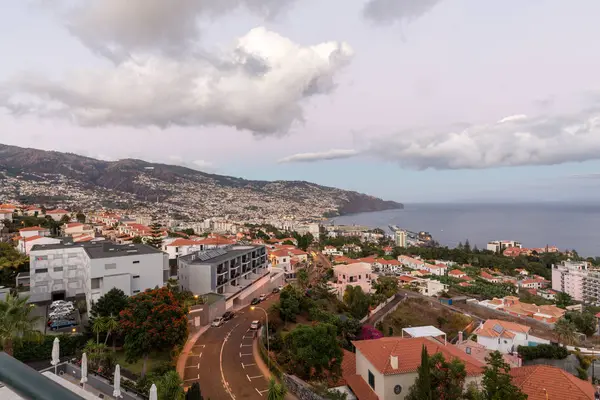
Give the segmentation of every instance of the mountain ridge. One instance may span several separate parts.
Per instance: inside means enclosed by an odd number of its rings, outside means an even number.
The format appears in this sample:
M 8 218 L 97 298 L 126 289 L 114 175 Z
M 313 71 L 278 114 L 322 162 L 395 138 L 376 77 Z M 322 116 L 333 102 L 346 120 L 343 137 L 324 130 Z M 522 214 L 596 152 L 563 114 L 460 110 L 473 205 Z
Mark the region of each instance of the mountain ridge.
M 257 208 L 272 211 L 273 207 L 266 205 L 271 202 L 288 202 L 289 214 L 297 214 L 302 207 L 301 215 L 307 213 L 306 207 L 314 207 L 316 212 L 331 215 L 338 215 L 403 208 L 403 204 L 357 192 L 325 186 L 302 180 L 286 181 L 251 180 L 205 172 L 179 165 L 173 165 L 130 158 L 113 161 L 106 161 L 76 154 L 36 149 L 0 144 L 0 184 L 3 178 L 18 186 L 12 195 L 30 198 L 32 202 L 38 197 L 48 197 L 49 187 L 37 194 L 31 182 L 53 182 L 76 192 L 81 192 L 78 197 L 106 192 L 109 197 L 121 192 L 125 196 L 122 200 L 128 203 L 148 203 L 147 198 L 156 199 L 170 209 L 182 209 L 185 197 L 192 198 L 192 203 L 199 204 L 204 200 L 206 211 L 200 210 L 201 215 L 219 207 L 205 205 L 217 202 L 239 203 L 246 208 L 253 205 L 247 201 L 255 201 Z M 4 186 L 0 185 L 0 196 L 10 197 L 10 187 L 6 181 Z M 223 214 L 234 209 L 223 204 Z M 286 207 L 282 205 L 278 210 L 285 213 Z M 246 198 L 246 202 L 238 202 L 238 197 Z M 215 189 L 217 193 L 211 193 L 209 189 Z

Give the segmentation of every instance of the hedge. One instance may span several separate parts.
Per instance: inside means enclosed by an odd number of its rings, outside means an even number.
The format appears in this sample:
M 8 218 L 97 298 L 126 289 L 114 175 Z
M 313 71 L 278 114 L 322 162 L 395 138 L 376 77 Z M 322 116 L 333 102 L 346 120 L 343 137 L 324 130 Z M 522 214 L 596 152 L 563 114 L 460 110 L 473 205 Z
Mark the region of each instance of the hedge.
M 61 358 L 65 356 L 74 356 L 77 352 L 82 350 L 87 340 L 87 337 L 83 335 L 65 335 L 46 335 L 39 341 L 28 341 L 15 343 L 13 353 L 15 358 L 23 362 L 50 360 L 51 356 L 54 339 L 58 337 L 60 341 L 60 354 Z
M 518 346 L 517 350 L 522 359 L 527 361 L 530 360 L 534 360 L 539 358 L 554 359 L 565 359 L 568 355 L 568 350 L 564 347 L 548 344 L 540 344 L 536 346 Z

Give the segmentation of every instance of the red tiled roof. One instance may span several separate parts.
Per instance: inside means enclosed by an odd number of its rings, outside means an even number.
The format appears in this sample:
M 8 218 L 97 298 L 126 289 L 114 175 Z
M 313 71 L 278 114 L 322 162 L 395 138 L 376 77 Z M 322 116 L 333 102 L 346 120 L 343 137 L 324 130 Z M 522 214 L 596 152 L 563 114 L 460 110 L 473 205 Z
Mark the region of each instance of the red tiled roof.
M 19 232 L 25 232 L 40 231 L 44 231 L 48 229 L 44 228 L 43 228 L 39 226 L 33 226 L 35 227 L 31 227 L 19 229 Z
M 24 239 L 24 242 L 27 242 L 35 240 L 42 238 L 42 236 L 36 235 L 34 236 L 28 237 Z
M 48 210 L 47 209 L 46 214 L 66 214 L 70 213 L 66 210 L 62 209 L 57 209 L 53 210 Z
M 459 275 L 466 274 L 462 271 L 457 269 L 455 269 L 453 270 L 449 272 L 448 271 L 448 275 Z
M 594 388 L 588 381 L 584 381 L 561 369 L 553 366 L 543 365 L 534 365 L 511 369 L 512 383 L 528 395 L 528 400 L 594 400 Z
M 416 280 L 416 278 L 408 276 L 403 275 L 403 276 L 398 277 L 399 280 L 403 282 L 409 283 Z
M 197 245 L 201 244 L 197 241 L 182 238 L 178 238 L 166 246 L 168 247 L 172 247 L 187 246 Z
M 495 338 L 500 336 L 513 338 L 516 335 L 511 332 L 527 333 L 532 329 L 528 326 L 519 324 L 507 321 L 492 319 L 488 319 L 483 325 L 475 330 L 475 333 L 482 336 Z M 500 333 L 493 329 L 497 325 L 501 326 L 505 331 Z
M 453 346 L 446 346 L 434 340 L 426 338 L 409 338 L 385 337 L 379 339 L 356 341 L 352 342 L 358 351 L 373 364 L 375 368 L 385 375 L 391 375 L 412 372 L 416 371 L 421 361 L 421 354 L 422 346 L 425 346 L 429 355 L 438 353 L 442 353 L 446 359 L 458 359 L 465 364 L 466 371 L 469 376 L 481 374 L 484 366 L 482 363 L 464 353 Z M 389 357 L 393 355 L 398 356 L 398 368 L 394 370 L 391 366 Z
M 72 228 L 81 226 L 85 225 L 82 223 L 68 223 L 64 226 L 67 228 Z
M 364 380 L 360 375 L 354 374 L 356 375 L 349 375 L 345 377 L 346 382 L 356 396 L 358 400 L 379 400 L 379 398 L 373 390 Z
M 328 384 L 329 388 L 334 387 L 343 386 L 347 384 L 345 377 L 357 374 L 356 373 L 356 354 L 347 350 L 343 349 L 343 360 L 341 365 L 341 369 L 342 373 L 340 378 L 336 381 L 330 381 Z

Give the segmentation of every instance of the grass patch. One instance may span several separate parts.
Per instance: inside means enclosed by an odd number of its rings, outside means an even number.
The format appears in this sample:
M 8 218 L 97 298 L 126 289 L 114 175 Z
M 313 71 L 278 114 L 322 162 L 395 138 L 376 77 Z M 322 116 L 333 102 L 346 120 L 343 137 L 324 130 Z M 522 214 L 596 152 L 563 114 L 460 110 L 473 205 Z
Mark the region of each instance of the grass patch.
M 140 375 L 142 370 L 143 363 L 143 359 L 139 359 L 136 363 L 131 363 L 127 362 L 124 351 L 117 351 L 115 354 L 116 362 L 123 368 L 135 374 Z M 165 362 L 171 361 L 171 356 L 169 351 L 165 352 L 152 352 L 149 356 L 147 362 L 147 372 L 150 372 L 154 368 L 160 365 Z

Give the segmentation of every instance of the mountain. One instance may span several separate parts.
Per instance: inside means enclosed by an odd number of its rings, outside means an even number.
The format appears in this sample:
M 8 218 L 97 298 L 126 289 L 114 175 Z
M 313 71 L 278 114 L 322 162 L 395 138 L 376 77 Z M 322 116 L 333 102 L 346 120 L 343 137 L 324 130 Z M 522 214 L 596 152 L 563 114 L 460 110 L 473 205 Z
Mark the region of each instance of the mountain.
M 147 162 L 135 159 L 127 159 L 111 162 L 95 159 L 74 154 L 4 145 L 0 145 L 0 199 L 88 209 L 100 207 L 123 209 L 144 207 L 156 211 L 166 212 L 176 218 L 196 220 L 213 216 L 230 216 L 249 220 L 267 217 L 305 219 L 362 212 L 404 208 L 401 203 L 387 201 L 361 193 L 323 186 L 303 181 L 258 181 L 206 173 L 181 166 Z

